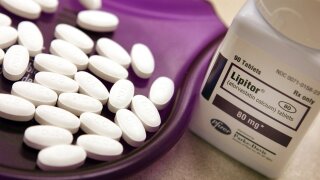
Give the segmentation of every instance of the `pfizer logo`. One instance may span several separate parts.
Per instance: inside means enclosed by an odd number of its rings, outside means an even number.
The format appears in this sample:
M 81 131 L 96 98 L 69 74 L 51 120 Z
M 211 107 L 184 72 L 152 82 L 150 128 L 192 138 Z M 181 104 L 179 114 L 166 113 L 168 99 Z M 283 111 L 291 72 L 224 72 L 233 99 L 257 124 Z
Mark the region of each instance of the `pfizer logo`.
M 231 134 L 231 129 L 223 122 L 219 120 L 215 119 L 211 119 L 210 122 L 213 127 L 218 131 L 223 134 L 227 135 Z

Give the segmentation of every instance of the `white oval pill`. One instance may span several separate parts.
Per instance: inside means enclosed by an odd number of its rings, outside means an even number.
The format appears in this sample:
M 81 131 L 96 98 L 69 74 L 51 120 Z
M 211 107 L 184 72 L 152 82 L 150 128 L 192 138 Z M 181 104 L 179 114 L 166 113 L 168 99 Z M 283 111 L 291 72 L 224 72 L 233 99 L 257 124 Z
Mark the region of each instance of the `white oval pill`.
M 38 54 L 42 52 L 42 50 L 44 42 L 42 34 L 40 30 L 34 23 L 27 21 L 22 21 L 24 22 L 20 22 L 17 29 L 18 29 L 18 40 L 19 44 L 20 44 L 27 48 L 29 52 L 29 55 L 33 57 Z
M 77 92 L 79 88 L 79 86 L 77 82 L 70 78 L 66 76 L 60 74 L 49 72 L 39 72 L 35 75 L 34 82 L 40 84 L 49 88 L 53 90 L 58 94 L 62 93 L 63 92 Z
M 88 157 L 96 160 L 103 161 L 108 161 L 113 160 L 117 158 L 121 155 L 123 151 L 123 147 L 122 144 L 117 141 L 113 139 L 108 137 L 91 134 L 87 134 L 85 135 L 81 135 L 77 140 L 76 144 L 82 147 L 86 152 Z
M 89 58 L 89 65 L 88 67 L 90 71 L 99 77 L 109 82 L 114 83 L 119 80 L 122 79 L 126 79 L 128 76 L 128 71 L 124 67 L 113 61 L 107 58 L 100 56 L 94 55 Z
M 137 44 L 133 45 L 131 52 L 132 63 L 132 67 L 136 75 L 141 78 L 146 79 L 150 77 L 154 71 L 155 67 L 154 57 L 153 56 L 151 51 L 146 45 L 137 43 L 139 44 Z
M 65 40 L 81 49 L 83 52 L 87 54 L 91 52 L 94 46 L 94 43 L 92 39 L 86 34 L 82 31 L 70 25 L 64 24 L 58 24 L 55 29 L 54 36 L 59 39 Z
M 11 46 L 16 43 L 18 36 L 17 30 L 15 28 L 8 26 L 0 26 L 0 35 L 1 33 L 0 40 L 0 47 L 1 49 L 5 49 Z
M 39 124 L 44 125 L 51 125 L 63 128 L 68 130 L 73 134 L 77 132 L 78 132 L 80 125 L 80 121 L 78 117 L 68 111 L 65 110 L 57 107 L 45 105 L 41 105 L 36 108 L 35 115 L 35 119 Z
M 101 101 L 102 104 L 106 104 L 108 100 L 109 95 L 109 91 L 108 90 L 102 82 L 97 78 L 91 74 L 87 72 L 83 71 L 79 71 L 81 72 L 77 72 L 74 77 L 75 81 L 78 82 L 79 86 L 79 92 L 86 95 L 90 96 L 100 101 Z
M 32 103 L 22 98 L 13 95 L 5 94 L 1 94 L 0 92 L 0 117 L 10 120 L 17 121 L 21 121 L 21 122 L 30 120 L 34 117 L 35 107 Z
M 41 169 L 45 171 L 55 171 L 72 170 L 77 168 L 84 164 L 84 162 L 86 158 L 86 154 L 85 150 L 81 147 L 80 146 L 68 145 L 56 145 L 44 149 L 39 152 L 37 160 L 37 166 Z
M 79 1 L 85 8 L 90 9 L 100 9 L 102 7 L 102 3 L 101 0 L 79 0 Z
M 29 55 L 28 51 L 24 46 L 18 45 L 12 45 L 7 51 L 4 57 L 3 64 L 3 74 L 5 78 L 12 81 L 16 81 L 22 78 L 26 72 L 29 62 Z
M 106 38 L 100 38 L 97 42 L 96 47 L 96 51 L 97 51 L 99 55 L 107 57 L 123 66 L 123 67 L 128 68 L 131 62 L 131 58 L 127 51 L 120 45 L 116 42 L 110 39 Z
M 64 75 L 72 78 L 77 71 L 77 67 L 72 63 L 65 59 L 58 56 L 53 55 L 49 54 L 39 54 L 35 56 L 34 62 L 33 64 L 35 69 L 39 71 L 47 71 L 56 73 Z
M 3 62 L 3 59 L 5 54 L 3 50 L 1 48 L 0 51 L 0 66 Z
M 28 100 L 34 104 L 36 106 L 43 105 L 55 105 L 58 97 L 56 92 L 46 87 L 39 84 L 34 83 L 30 82 L 20 81 L 18 82 L 16 82 L 12 85 L 11 94 L 22 97 L 23 98 Z
M 76 46 L 66 41 L 60 39 L 56 39 L 51 42 L 50 51 L 50 53 L 61 57 L 64 58 L 69 61 L 76 65 L 78 70 L 84 70 L 87 68 L 89 60 L 88 56 L 80 49 Z
M 18 16 L 28 19 L 35 19 L 39 18 L 41 10 L 41 6 L 32 0 L 1 0 L 0 3 L 5 9 Z
M 95 10 L 85 10 L 80 12 L 79 12 L 77 16 L 77 23 L 81 28 L 92 31 L 99 32 L 111 32 L 115 30 L 118 27 L 119 21 L 118 17 L 111 13 L 103 11 Z
M 131 104 L 131 108 L 132 112 L 134 112 L 141 121 L 144 126 L 145 130 L 149 132 L 155 132 L 159 127 L 161 123 L 161 118 L 159 113 L 157 109 L 153 103 L 146 97 L 142 95 L 137 95 L 133 97 Z
M 84 112 L 86 113 L 81 114 L 80 118 L 81 124 L 81 128 L 85 133 L 92 134 L 97 134 L 102 136 L 106 136 L 116 140 L 118 140 L 120 139 L 122 135 L 122 131 L 121 130 L 117 125 L 110 120 L 100 115 L 94 113 L 88 112 Z
M 166 107 L 167 103 L 168 104 L 172 97 L 174 93 L 174 83 L 170 78 L 164 77 L 160 77 L 156 79 L 151 86 L 149 93 L 149 99 L 154 103 L 158 110 L 161 110 Z
M 73 137 L 71 133 L 69 131 L 59 127 L 46 125 L 35 125 L 37 126 L 33 126 L 29 127 L 25 130 L 23 139 L 24 143 L 30 147 L 34 148 L 39 150 L 49 146 L 51 146 L 59 144 L 71 144 Z
M 48 13 L 53 13 L 57 10 L 59 3 L 59 1 L 57 0 L 32 0 L 34 1 L 40 5 L 42 11 Z
M 138 147 L 142 145 L 146 138 L 146 133 L 142 123 L 134 113 L 126 109 L 120 109 L 116 114 L 115 118 L 115 122 L 121 129 L 123 133 L 122 134 L 123 139 L 130 145 L 134 147 Z
M 58 99 L 58 107 L 62 108 L 69 111 L 74 114 L 78 116 L 85 112 L 91 112 L 99 114 L 101 113 L 103 107 L 100 101 L 97 100 L 89 96 L 81 94 L 75 93 L 61 93 Z
M 134 95 L 134 86 L 132 82 L 128 80 L 124 79 L 117 81 L 112 87 L 110 91 L 108 104 L 108 108 L 111 112 L 115 113 L 120 109 L 124 109 L 128 107 L 129 106 Z
M 4 14 L 0 13 L 0 26 L 10 26 L 12 22 L 11 18 L 8 16 Z

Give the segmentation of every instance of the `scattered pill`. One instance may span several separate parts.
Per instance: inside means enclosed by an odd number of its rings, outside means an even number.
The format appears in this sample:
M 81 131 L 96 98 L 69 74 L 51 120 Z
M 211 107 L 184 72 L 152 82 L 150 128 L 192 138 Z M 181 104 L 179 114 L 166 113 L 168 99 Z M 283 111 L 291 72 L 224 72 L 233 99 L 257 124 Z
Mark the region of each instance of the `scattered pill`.
M 122 79 L 126 79 L 128 76 L 128 71 L 124 67 L 117 63 L 105 57 L 100 56 L 96 55 L 94 55 L 89 58 L 89 65 L 88 67 L 90 71 L 99 77 L 109 82 L 114 83 L 119 80 Z
M 75 73 L 74 79 L 79 85 L 79 92 L 82 94 L 84 94 L 92 97 L 100 101 L 101 101 L 102 104 L 106 104 L 108 100 L 109 95 L 109 91 L 108 90 L 102 82 L 97 78 L 88 72 L 82 71 Z
M 4 57 L 3 64 L 3 74 L 5 78 L 12 81 L 16 81 L 22 78 L 26 72 L 29 62 L 29 55 L 28 51 L 24 46 L 18 45 L 12 45 L 7 51 Z
M 133 70 L 137 76 L 141 78 L 146 79 L 150 77 L 154 71 L 155 65 L 154 58 L 151 51 L 146 45 L 138 43 L 138 44 L 133 45 L 132 49 L 131 50 L 132 66 Z
M 0 13 L 0 26 L 10 26 L 12 22 L 11 18 L 8 16 L 4 14 Z
M 174 93 L 174 83 L 170 78 L 164 77 L 160 77 L 156 79 L 151 86 L 149 94 L 149 99 L 154 103 L 158 110 L 160 110 L 164 109 L 171 99 Z
M 1 0 L 0 3 L 2 6 L 4 8 L 14 14 L 21 17 L 28 19 L 35 19 L 39 18 L 41 10 L 41 8 L 39 4 L 38 4 L 32 0 Z
M 78 117 L 68 111 L 65 110 L 54 106 L 45 105 L 41 105 L 36 108 L 35 115 L 35 119 L 39 124 L 44 125 L 51 125 L 63 128 L 68 130 L 73 134 L 77 132 L 78 132 L 80 125 L 80 121 Z
M 1 49 L 5 49 L 11 46 L 16 43 L 18 36 L 17 30 L 15 28 L 8 26 L 0 26 L 0 35 L 1 33 L 0 40 L 0 47 Z
M 18 41 L 20 45 L 22 45 L 28 49 L 29 53 L 29 55 L 33 57 L 38 54 L 42 52 L 44 41 L 42 34 L 38 27 L 33 23 L 28 21 L 24 21 L 18 24 L 18 26 L 17 31 L 18 29 Z
M 62 93 L 63 92 L 77 92 L 79 88 L 79 86 L 77 82 L 70 78 L 66 76 L 59 74 L 51 72 L 39 72 L 35 75 L 34 82 L 40 84 L 49 88 L 53 90 L 58 94 Z
M 142 145 L 146 138 L 146 133 L 142 123 L 141 122 L 135 114 L 129 110 L 125 109 L 120 109 L 116 114 L 115 118 L 115 122 L 121 129 L 123 133 L 122 134 L 122 138 L 130 145 L 134 147 L 138 147 Z
M 59 1 L 57 0 L 32 0 L 34 1 L 40 5 L 42 11 L 48 13 L 53 13 L 57 10 L 59 3 Z
M 86 112 L 82 114 L 81 114 L 80 118 L 81 124 L 81 128 L 85 133 L 90 134 L 97 134 L 102 136 L 106 136 L 116 140 L 118 140 L 120 139 L 122 135 L 122 131 L 121 130 L 117 125 L 110 120 L 100 115 L 94 113 Z
M 101 161 L 108 161 L 113 160 L 117 158 L 121 155 L 123 151 L 123 147 L 122 144 L 117 141 L 113 139 L 108 137 L 91 134 L 85 134 L 87 135 L 82 135 L 78 138 L 76 143 L 77 145 L 82 147 L 86 151 L 87 155 L 89 158 Z
M 128 80 L 128 69 L 131 64 L 134 72 L 140 78 L 147 79 L 153 74 L 155 66 L 154 58 L 151 51 L 146 45 L 138 43 L 133 46 L 130 54 L 118 43 L 108 38 L 101 38 L 97 41 L 96 50 L 99 55 L 94 55 L 89 58 L 87 54 L 92 52 L 94 45 L 93 40 L 81 30 L 68 24 L 60 24 L 56 26 L 54 35 L 57 39 L 52 41 L 50 47 L 50 54 L 42 54 L 44 41 L 41 31 L 34 22 L 23 21 L 18 24 L 17 30 L 9 25 L 13 22 L 7 15 L 0 13 L 0 64 L 3 64 L 3 74 L 8 80 L 16 81 L 22 78 L 26 72 L 29 64 L 29 55 L 34 57 L 33 67 L 39 72 L 35 75 L 34 83 L 22 81 L 13 83 L 11 90 L 12 95 L 0 93 L 0 118 L 16 121 L 28 121 L 34 118 L 40 125 L 30 127 L 25 130 L 23 140 L 26 145 L 35 149 L 41 150 L 38 155 L 37 164 L 39 168 L 45 171 L 58 171 L 75 169 L 84 164 L 86 157 L 100 161 L 109 161 L 120 157 L 123 152 L 123 146 L 119 141 L 121 137 L 130 145 L 134 147 L 142 146 L 146 139 L 146 131 L 151 132 L 158 130 L 161 123 L 161 118 L 157 109 L 161 110 L 167 105 L 174 93 L 174 85 L 171 79 L 164 77 L 158 78 L 151 86 L 148 98 L 142 95 L 134 96 L 135 88 L 132 82 Z M 108 12 L 96 10 L 101 8 L 102 4 L 101 0 L 78 0 L 87 10 L 79 11 L 77 18 L 77 25 L 83 29 L 96 32 L 111 32 L 117 29 L 119 21 L 117 16 Z M 53 13 L 58 9 L 59 0 L 0 0 L 0 5 L 12 13 L 27 19 L 35 19 L 40 16 L 40 12 Z M 103 116 L 99 115 L 103 109 L 103 105 L 107 105 L 108 109 L 115 114 L 114 122 Z M 72 134 L 77 133 L 80 127 L 87 134 L 79 136 L 75 145 L 71 145 L 73 138 Z M 110 93 L 104 84 L 99 78 L 115 84 L 111 88 Z M 84 70 L 88 68 L 94 75 L 84 71 L 76 72 L 80 70 Z M 5 53 L 2 49 L 10 48 Z M 19 45 L 14 45 L 18 39 Z M 127 109 L 131 105 L 131 111 Z
M 31 120 L 34 116 L 35 110 L 35 106 L 30 102 L 24 99 L 23 98 L 8 94 L 1 94 L 0 92 L 0 117 L 10 120 L 15 121 L 20 121 L 22 122 Z
M 79 0 L 79 1 L 85 8 L 90 9 L 100 9 L 102 5 L 102 1 L 100 0 Z
M 103 106 L 100 101 L 89 96 L 83 94 L 73 93 L 63 93 L 59 95 L 58 102 L 58 107 L 62 108 L 69 111 L 74 114 L 78 116 L 85 112 L 91 112 L 99 114 L 101 113 Z
M 61 144 L 71 144 L 73 137 L 71 133 L 67 130 L 59 127 L 47 125 L 35 125 L 37 126 L 33 126 L 29 127 L 25 130 L 23 139 L 24 143 L 30 147 L 34 148 L 39 150 L 47 147 L 50 146 Z
M 108 108 L 111 112 L 116 113 L 119 109 L 123 109 L 128 108 L 134 95 L 134 86 L 132 82 L 128 80 L 124 79 L 121 80 L 117 81 L 112 87 L 110 91 L 108 104 Z
M 127 51 L 120 45 L 116 42 L 110 39 L 106 38 L 100 38 L 97 42 L 96 46 L 96 50 L 99 55 L 107 57 L 123 66 L 123 67 L 128 68 L 131 62 L 131 58 Z
M 70 25 L 64 24 L 58 24 L 55 29 L 54 36 L 59 39 L 65 40 L 81 49 L 83 52 L 87 54 L 91 52 L 94 46 L 94 43 L 92 39 L 86 34 L 82 31 Z
M 45 171 L 57 171 L 72 170 L 77 168 L 84 164 L 84 162 L 87 156 L 85 151 L 82 147 L 73 145 L 57 145 L 49 147 L 48 147 L 40 151 L 37 158 L 37 164 L 39 168 Z
M 159 113 L 157 109 L 153 103 L 146 97 L 142 95 L 137 95 L 133 97 L 131 104 L 131 108 L 132 112 L 134 112 L 141 121 L 144 126 L 145 130 L 149 132 L 155 132 L 159 127 L 161 123 L 161 118 Z
M 81 28 L 92 31 L 97 32 L 110 32 L 114 31 L 117 27 L 119 23 L 119 21 L 118 17 L 111 13 L 103 11 L 95 10 L 83 10 L 85 11 L 80 11 L 77 16 L 77 23 Z
M 58 97 L 56 92 L 46 87 L 39 84 L 33 83 L 31 82 L 19 81 L 17 82 L 16 82 L 12 85 L 11 94 L 24 98 L 31 102 L 36 106 L 43 105 L 55 105 Z
M 3 50 L 1 48 L 0 51 L 0 66 L 3 62 L 3 59 L 5 54 Z
M 83 70 L 87 69 L 88 64 L 89 60 L 88 56 L 80 49 L 76 46 L 66 41 L 60 39 L 56 39 L 52 41 L 50 47 L 50 53 L 62 57 L 76 65 L 78 70 Z
M 33 64 L 35 69 L 39 71 L 47 71 L 56 73 L 64 75 L 70 77 L 74 77 L 74 75 L 77 71 L 77 67 L 72 63 L 69 61 L 65 60 L 65 59 L 58 56 L 53 55 L 49 54 L 39 54 L 35 56 L 34 62 Z

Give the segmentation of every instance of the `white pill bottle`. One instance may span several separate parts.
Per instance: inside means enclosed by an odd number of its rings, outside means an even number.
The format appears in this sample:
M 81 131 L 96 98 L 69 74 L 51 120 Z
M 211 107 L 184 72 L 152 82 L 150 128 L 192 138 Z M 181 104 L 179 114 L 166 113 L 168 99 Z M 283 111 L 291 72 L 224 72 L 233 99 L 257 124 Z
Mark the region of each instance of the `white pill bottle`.
M 259 172 L 271 178 L 279 177 L 302 138 L 317 116 L 320 108 L 320 20 L 320 1 L 316 0 L 248 0 L 235 18 L 218 50 L 213 58 L 201 88 L 193 113 L 190 128 L 193 132 L 224 152 Z

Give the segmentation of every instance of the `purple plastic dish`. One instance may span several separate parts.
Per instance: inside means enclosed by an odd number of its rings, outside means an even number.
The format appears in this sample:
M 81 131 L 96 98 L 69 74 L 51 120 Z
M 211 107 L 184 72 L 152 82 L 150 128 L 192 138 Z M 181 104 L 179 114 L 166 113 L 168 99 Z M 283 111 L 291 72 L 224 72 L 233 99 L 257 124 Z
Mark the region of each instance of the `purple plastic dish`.
M 208 64 L 220 39 L 227 30 L 214 13 L 209 3 L 201 0 L 163 0 L 159 1 L 141 0 L 108 0 L 103 2 L 103 9 L 114 13 L 121 19 L 118 29 L 113 33 L 94 33 L 85 31 L 95 40 L 101 37 L 109 37 L 116 41 L 129 51 L 132 45 L 139 42 L 148 45 L 153 52 L 156 60 L 156 69 L 150 80 L 142 80 L 135 76 L 131 68 L 129 70 L 129 79 L 134 82 L 136 89 L 135 94 L 147 95 L 152 82 L 159 76 L 168 76 L 174 80 L 176 90 L 171 104 L 161 112 L 162 124 L 159 130 L 155 133 L 149 134 L 145 144 L 138 148 L 132 148 L 122 141 L 125 146 L 125 152 L 119 159 L 109 162 L 101 162 L 87 159 L 83 167 L 72 171 L 48 172 L 41 171 L 36 165 L 37 151 L 30 148 L 23 144 L 22 140 L 24 131 L 28 126 L 37 124 L 33 121 L 26 123 L 16 123 L 0 118 L 0 179 L 23 179 L 100 179 L 124 177 L 139 170 L 153 162 L 174 146 L 188 126 L 190 113 L 192 108 L 195 95 L 199 90 Z M 45 37 L 45 52 L 47 52 L 52 39 L 55 26 L 59 23 L 75 24 L 76 13 L 84 8 L 77 1 L 61 0 L 57 14 L 42 14 L 40 19 L 33 21 L 39 26 Z M 10 93 L 12 83 L 0 74 L 0 93 Z M 7 14 L 14 20 L 13 26 L 24 20 L 0 8 L 0 12 Z M 35 72 L 31 65 L 23 80 L 32 80 Z M 114 115 L 104 108 L 103 115 L 112 119 Z M 109 89 L 111 84 L 106 83 Z M 81 135 L 82 131 L 75 135 Z

